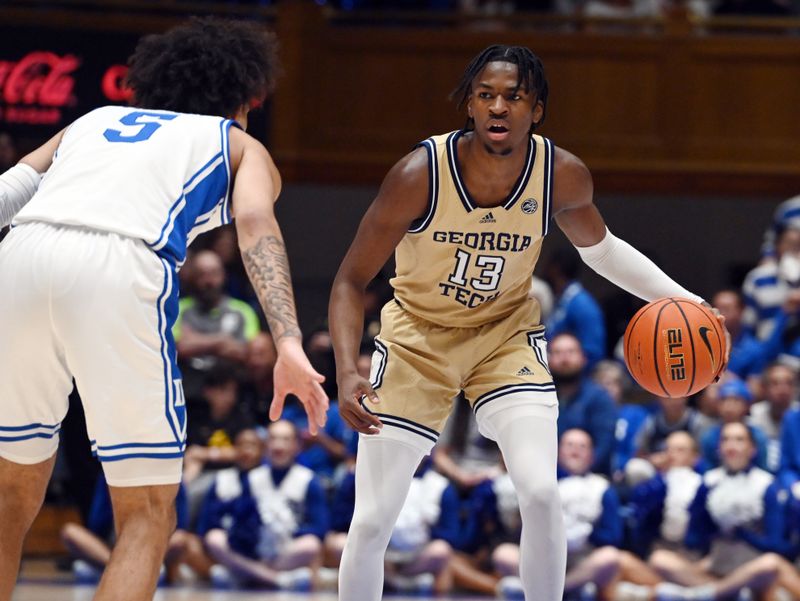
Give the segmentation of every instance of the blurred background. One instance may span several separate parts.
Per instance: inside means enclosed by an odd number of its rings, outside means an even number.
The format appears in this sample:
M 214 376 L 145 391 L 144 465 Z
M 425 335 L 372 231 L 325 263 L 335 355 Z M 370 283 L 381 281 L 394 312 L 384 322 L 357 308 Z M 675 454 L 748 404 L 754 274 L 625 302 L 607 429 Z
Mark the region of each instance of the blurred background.
M 448 98 L 471 57 L 494 43 L 526 45 L 542 58 L 551 87 L 546 122 L 539 132 L 585 160 L 594 177 L 597 203 L 612 231 L 644 252 L 684 286 L 710 300 L 721 290 L 733 290 L 734 321 L 759 344 L 757 359 L 737 372 L 756 401 L 765 401 L 762 370 L 774 358 L 786 362 L 796 379 L 800 272 L 781 258 L 800 254 L 800 240 L 787 240 L 786 231 L 797 231 L 800 199 L 781 204 L 800 193 L 800 0 L 339 0 L 213 1 L 183 0 L 3 0 L 0 4 L 0 172 L 81 115 L 100 105 L 126 103 L 125 64 L 140 36 L 167 29 L 193 14 L 254 20 L 277 32 L 283 69 L 275 95 L 251 114 L 249 132 L 265 143 L 282 173 L 285 188 L 276 209 L 287 243 L 306 348 L 328 380 L 328 393 L 335 398 L 335 373 L 325 317 L 331 281 L 363 215 L 388 168 L 424 138 L 461 127 L 466 119 Z M 220 366 L 236 373 L 247 424 L 264 425 L 271 394 L 268 373 L 275 358 L 264 320 L 239 260 L 234 229 L 222 229 L 199 239 L 181 275 L 188 324 L 207 318 L 196 306 L 224 302 L 241 323 L 219 333 L 242 345 L 181 355 L 190 408 L 198 418 L 196 447 L 210 448 L 225 419 L 210 409 L 224 384 Z M 592 367 L 602 359 L 620 360 L 615 349 L 630 316 L 643 304 L 587 271 L 573 270 L 569 244 L 555 227 L 545 245 L 536 275 L 547 281 L 553 318 L 566 309 L 564 289 L 578 280 L 597 305 L 604 332 L 602 338 L 587 339 L 573 327 Z M 96 470 L 81 435 L 78 403 L 73 402 L 49 502 L 51 522 L 40 521 L 29 542 L 29 553 L 64 553 L 56 534 L 66 515 L 87 517 Z M 380 305 L 391 297 L 389 263 L 371 287 L 363 354 L 368 357 Z M 649 408 L 659 403 L 626 384 L 627 400 Z M 623 483 L 625 460 L 611 460 L 601 471 Z M 713 422 L 721 417 L 694 398 L 688 402 Z M 227 446 L 244 426 L 227 424 Z M 215 464 L 198 451 L 196 471 Z M 303 447 L 333 448 L 304 436 Z M 633 449 L 627 455 L 645 457 L 654 449 Z M 337 447 L 337 462 L 350 455 Z

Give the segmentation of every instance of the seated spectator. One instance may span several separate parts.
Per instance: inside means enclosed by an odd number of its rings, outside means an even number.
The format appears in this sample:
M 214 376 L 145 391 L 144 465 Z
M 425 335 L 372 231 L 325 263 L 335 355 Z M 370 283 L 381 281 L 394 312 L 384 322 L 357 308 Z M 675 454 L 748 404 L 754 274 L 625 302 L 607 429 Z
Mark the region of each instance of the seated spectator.
M 241 387 L 241 397 L 243 405 L 258 423 L 266 423 L 268 419 L 268 411 L 273 397 L 274 389 L 273 371 L 277 360 L 277 351 L 272 338 L 269 333 L 261 332 L 254 337 L 248 344 L 248 353 L 245 365 L 246 370 Z
M 731 343 L 730 356 L 727 370 L 744 380 L 761 373 L 768 362 L 775 359 L 782 350 L 782 334 L 786 324 L 786 320 L 782 318 L 773 332 L 766 340 L 760 340 L 749 330 L 744 327 L 742 321 L 745 310 L 745 302 L 740 292 L 733 290 L 722 290 L 714 295 L 712 299 L 712 305 L 717 308 L 725 319 L 725 325 L 731 335 Z
M 658 410 L 647 418 L 638 435 L 636 444 L 638 456 L 646 459 L 658 470 L 664 470 L 667 465 L 667 457 L 665 453 L 665 446 L 667 437 L 674 432 L 681 431 L 688 432 L 695 440 L 699 439 L 704 429 L 705 420 L 696 410 L 688 406 L 687 399 L 683 397 L 676 398 L 658 397 Z
M 463 397 L 459 396 L 455 403 L 455 406 L 439 439 L 433 458 L 437 470 L 453 482 L 463 497 L 476 486 L 485 480 L 491 479 L 502 473 L 500 453 L 495 442 L 488 439 L 480 434 L 472 409 Z
M 114 538 L 114 522 L 111 500 L 104 475 L 101 470 L 97 480 L 91 507 L 85 526 L 72 522 L 66 523 L 61 530 L 61 539 L 73 559 L 73 571 L 78 582 L 96 584 L 100 580 L 103 571 L 111 556 Z M 186 496 L 182 485 L 176 498 L 177 527 L 169 540 L 160 582 L 174 583 L 184 578 L 193 580 L 199 577 L 207 578 L 210 564 L 205 557 L 200 539 L 187 530 L 188 520 Z
M 726 424 L 736 422 L 744 422 L 749 410 L 752 397 L 748 388 L 739 378 L 732 378 L 719 387 L 719 411 L 721 423 L 709 429 L 702 437 L 701 443 L 703 470 L 711 469 L 717 467 L 721 464 L 720 451 L 720 439 L 722 427 Z M 757 448 L 755 464 L 762 469 L 767 469 L 768 445 L 768 440 L 765 434 L 757 427 L 750 425 L 749 427 Z M 773 471 L 777 472 L 778 465 L 776 464 Z
M 606 339 L 605 324 L 602 312 L 598 304 L 591 294 L 585 290 L 577 279 L 583 264 L 577 252 L 571 247 L 565 247 L 554 252 L 545 264 L 542 272 L 545 280 L 551 287 L 556 298 L 556 304 L 553 312 L 546 322 L 547 339 L 552 342 L 560 333 L 570 333 L 577 338 L 587 358 L 587 363 L 590 368 L 605 356 L 606 348 Z
M 300 449 L 297 431 L 289 421 L 280 420 L 269 425 L 266 456 L 270 465 L 262 465 L 263 444 L 255 430 L 243 430 L 236 438 L 237 466 L 218 472 L 204 504 L 198 531 L 203 537 L 209 554 L 217 564 L 211 568 L 212 583 L 220 587 L 244 585 L 289 589 L 309 588 L 312 574 L 308 566 L 318 562 L 329 523 L 329 514 L 323 491 L 312 471 L 294 462 Z
M 795 370 L 783 363 L 773 363 L 765 369 L 761 378 L 761 384 L 760 388 L 763 400 L 754 404 L 750 408 L 749 424 L 760 429 L 767 437 L 768 441 L 767 462 L 768 471 L 775 473 L 779 470 L 781 459 L 781 429 L 784 416 L 788 410 L 800 407 L 797 398 L 797 374 Z
M 259 320 L 254 310 L 245 302 L 226 296 L 224 290 L 226 275 L 221 259 L 212 251 L 199 251 L 193 258 L 191 267 L 193 296 L 182 298 L 179 303 L 179 314 L 171 332 L 176 344 L 186 397 L 191 400 L 199 391 L 204 375 L 222 360 L 242 366 L 248 358 L 247 342 L 253 339 L 260 330 Z
M 646 585 L 655 586 L 660 578 L 640 560 L 631 554 L 617 549 L 622 543 L 623 530 L 618 496 L 605 477 L 589 472 L 593 460 L 591 438 L 586 432 L 574 429 L 564 433 L 559 442 L 559 489 L 564 517 L 567 540 L 567 571 L 565 585 L 565 596 L 582 590 L 582 599 L 596 595 L 601 599 L 615 599 L 620 591 L 616 591 L 619 578 L 638 581 L 646 587 L 633 587 L 635 591 L 651 595 L 652 591 Z M 498 546 L 492 555 L 496 571 L 505 577 L 500 586 L 506 594 L 515 590 L 515 580 L 519 573 L 519 543 L 506 543 Z M 495 497 L 496 513 L 518 511 L 512 487 Z M 518 591 L 522 592 L 521 583 L 517 582 Z M 494 490 L 503 491 L 502 486 Z
M 800 229 L 800 194 L 781 202 L 776 208 L 773 214 L 772 222 L 765 232 L 761 249 L 763 261 L 773 261 L 777 260 L 776 244 L 779 233 L 788 227 L 792 227 L 796 229 Z
M 453 586 L 448 569 L 453 547 L 459 538 L 459 505 L 456 491 L 446 478 L 434 470 L 430 458 L 425 457 L 414 475 L 408 495 L 395 524 L 386 553 L 386 583 L 389 588 L 404 592 L 447 594 Z M 352 470 L 343 480 L 336 494 L 332 524 L 332 532 L 326 540 L 326 556 L 331 559 L 329 564 L 338 568 L 354 509 L 356 478 Z
M 651 410 L 644 405 L 624 402 L 624 395 L 630 387 L 631 381 L 625 369 L 620 363 L 610 360 L 603 360 L 596 365 L 591 378 L 606 390 L 612 398 L 617 408 L 618 414 L 615 431 L 615 447 L 612 456 L 612 474 L 616 477 L 622 473 L 628 461 L 635 455 L 636 449 L 635 444 L 638 433 Z
M 584 430 L 591 435 L 595 451 L 592 469 L 596 473 L 610 474 L 611 456 L 614 449 L 614 430 L 617 418 L 617 411 L 613 400 L 605 390 L 585 375 L 587 360 L 578 339 L 572 334 L 563 333 L 554 337 L 548 345 L 548 363 L 556 387 L 559 403 L 558 432 L 559 436 L 568 430 L 576 428 Z
M 682 551 L 689 519 L 689 508 L 702 482 L 702 477 L 694 470 L 699 458 L 697 442 L 687 432 L 679 431 L 671 434 L 667 437 L 665 449 L 666 461 L 664 470 L 651 479 L 640 483 L 633 488 L 630 495 L 629 506 L 631 514 L 631 549 L 643 557 L 648 556 L 653 547 Z
M 685 540 L 685 545 L 706 555 L 702 561 L 692 561 L 674 551 L 662 550 L 654 552 L 650 560 L 651 565 L 669 581 L 694 588 L 681 598 L 701 600 L 733 599 L 742 589 L 748 588 L 758 596 L 776 585 L 783 588 L 796 598 L 800 595 L 800 574 L 781 554 L 790 554 L 792 550 L 786 539 L 786 497 L 768 472 L 752 466 L 757 450 L 751 431 L 745 424 L 734 422 L 723 425 L 720 444 L 720 454 L 724 465 L 706 473 L 690 508 L 690 519 Z
M 239 402 L 239 383 L 232 371 L 224 365 L 219 365 L 207 374 L 203 385 L 201 401 L 197 403 L 190 415 L 187 427 L 187 447 L 184 459 L 184 480 L 190 487 L 190 497 L 194 480 L 203 472 L 230 466 L 235 459 L 236 453 L 232 442 L 241 430 L 252 427 L 255 422 L 245 406 Z
M 791 220 L 784 229 L 778 232 L 776 239 L 776 260 L 764 262 L 749 272 L 743 285 L 743 292 L 746 307 L 742 320 L 744 328 L 753 333 L 760 340 L 767 340 L 774 331 L 784 329 L 787 322 L 786 313 L 781 309 L 787 301 L 791 291 L 800 285 L 800 227 Z

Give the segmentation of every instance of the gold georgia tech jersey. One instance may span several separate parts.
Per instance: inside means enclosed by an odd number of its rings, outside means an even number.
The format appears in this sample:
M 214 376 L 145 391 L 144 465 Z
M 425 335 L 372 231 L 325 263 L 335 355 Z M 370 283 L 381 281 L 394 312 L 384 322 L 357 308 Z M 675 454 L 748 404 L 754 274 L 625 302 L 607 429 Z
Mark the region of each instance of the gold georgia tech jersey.
M 462 131 L 432 137 L 419 144 L 427 150 L 429 161 L 429 201 L 427 214 L 413 224 L 396 248 L 396 276 L 391 281 L 397 301 L 408 311 L 425 320 L 448 327 L 477 327 L 506 317 L 528 300 L 532 274 L 548 227 L 551 211 L 554 147 L 551 141 L 538 135 L 531 135 L 524 167 L 509 197 L 499 206 L 488 208 L 477 207 L 465 186 L 458 167 L 457 141 Z M 534 316 L 538 324 L 540 310 L 536 304 Z

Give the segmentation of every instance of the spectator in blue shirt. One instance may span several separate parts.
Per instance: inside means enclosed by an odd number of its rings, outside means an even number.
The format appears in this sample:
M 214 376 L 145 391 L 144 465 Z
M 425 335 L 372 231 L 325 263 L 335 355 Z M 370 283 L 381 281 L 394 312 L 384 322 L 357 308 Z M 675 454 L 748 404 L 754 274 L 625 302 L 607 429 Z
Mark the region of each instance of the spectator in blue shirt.
M 311 470 L 295 463 L 300 445 L 296 428 L 289 421 L 279 420 L 268 427 L 267 453 L 268 465 L 262 463 L 263 444 L 255 430 L 244 430 L 236 437 L 237 466 L 218 472 L 205 503 L 198 528 L 199 534 L 203 535 L 209 553 L 218 564 L 211 568 L 212 583 L 221 586 L 250 585 L 288 589 L 302 589 L 310 586 L 312 572 L 307 568 L 319 560 L 322 549 L 322 542 L 329 527 L 330 516 L 323 489 Z
M 454 547 L 458 544 L 461 535 L 459 519 L 459 499 L 455 488 L 447 479 L 432 468 L 430 457 L 425 457 L 414 475 L 408 495 L 392 532 L 386 553 L 387 574 L 386 583 L 392 589 L 404 592 L 446 594 L 453 585 L 448 570 Z M 326 551 L 332 565 L 338 565 L 353 514 L 355 501 L 356 474 L 351 471 L 345 476 L 336 494 L 333 505 L 332 533 L 326 541 Z
M 701 440 L 702 460 L 702 469 L 706 470 L 717 467 L 721 464 L 720 449 L 721 428 L 727 423 L 744 422 L 752 401 L 752 396 L 746 385 L 737 378 L 733 377 L 719 387 L 719 415 L 722 423 L 711 427 L 706 431 Z M 775 464 L 771 470 L 768 464 L 768 438 L 757 426 L 749 425 L 757 450 L 754 464 L 761 468 L 776 472 L 779 465 Z
M 610 475 L 611 458 L 615 442 L 614 436 L 617 417 L 617 410 L 613 400 L 606 390 L 585 375 L 587 360 L 579 341 L 576 336 L 564 332 L 554 337 L 548 345 L 548 362 L 556 387 L 559 403 L 558 432 L 559 437 L 567 430 L 577 428 L 588 432 L 592 439 L 594 447 L 594 461 L 591 467 L 593 472 Z
M 543 270 L 543 277 L 550 285 L 556 297 L 556 304 L 553 312 L 546 322 L 547 339 L 551 341 L 558 335 L 565 332 L 573 334 L 580 342 L 588 361 L 588 368 L 592 367 L 606 355 L 606 333 L 603 313 L 595 299 L 577 280 L 583 263 L 575 250 L 570 247 L 557 250 L 551 255 Z
M 786 589 L 793 598 L 800 598 L 800 575 L 785 557 L 793 555 L 794 549 L 787 537 L 787 493 L 778 486 L 771 474 L 752 465 L 757 449 L 750 429 L 740 421 L 723 425 L 720 444 L 722 466 L 706 473 L 690 507 L 690 519 L 685 540 L 686 546 L 707 556 L 703 561 L 692 561 L 682 555 L 666 550 L 655 551 L 650 562 L 667 580 L 686 586 L 696 587 L 690 598 L 700 600 L 730 599 L 746 587 L 759 596 L 775 585 Z

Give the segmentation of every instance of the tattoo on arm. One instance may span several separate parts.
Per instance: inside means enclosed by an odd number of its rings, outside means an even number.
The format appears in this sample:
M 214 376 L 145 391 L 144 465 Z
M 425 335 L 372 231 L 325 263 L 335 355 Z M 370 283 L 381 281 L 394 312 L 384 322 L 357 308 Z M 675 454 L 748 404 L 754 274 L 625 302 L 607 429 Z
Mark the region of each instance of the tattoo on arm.
M 285 247 L 281 238 L 271 235 L 261 237 L 253 247 L 244 250 L 242 254 L 245 267 L 266 316 L 270 329 L 275 340 L 288 336 L 301 337 L 301 332 L 298 326 L 288 261 Z

